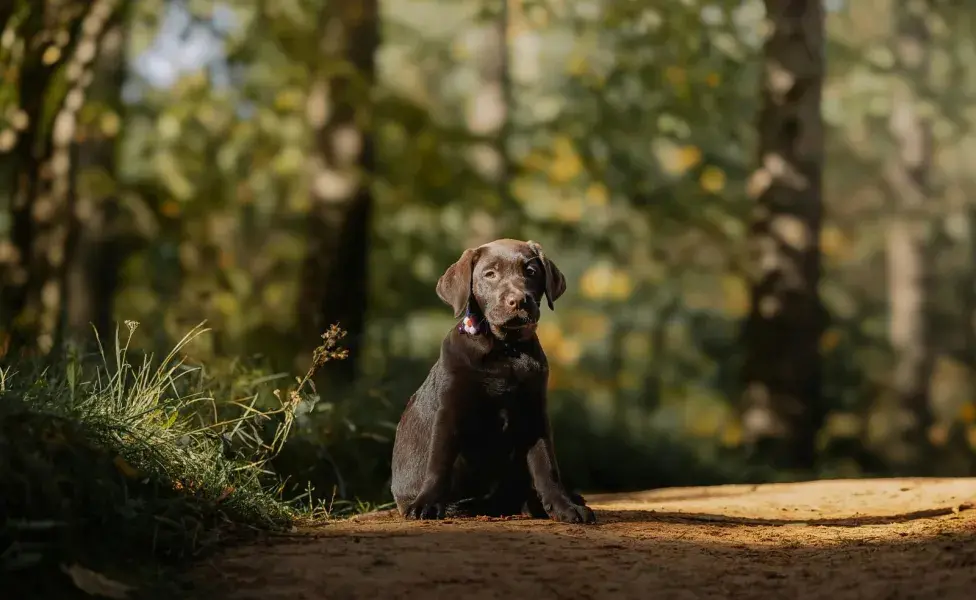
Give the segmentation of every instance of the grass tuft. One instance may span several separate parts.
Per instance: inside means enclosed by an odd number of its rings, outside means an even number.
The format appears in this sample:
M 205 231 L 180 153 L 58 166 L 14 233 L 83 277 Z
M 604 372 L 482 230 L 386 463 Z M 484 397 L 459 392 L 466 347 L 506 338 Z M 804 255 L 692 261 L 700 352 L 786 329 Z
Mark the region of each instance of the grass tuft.
M 344 332 L 335 325 L 325 333 L 308 372 L 290 390 L 274 390 L 278 406 L 258 406 L 258 393 L 242 398 L 212 393 L 222 389 L 197 365 L 187 364 L 186 348 L 207 330 L 201 325 L 192 330 L 161 360 L 129 349 L 139 324 L 128 320 L 107 349 L 96 333 L 97 350 L 86 355 L 76 351 L 43 361 L 20 361 L 0 368 L 0 579 L 21 583 L 33 593 L 46 588 L 53 593 L 78 582 L 80 569 L 103 570 L 130 581 L 148 574 L 135 572 L 149 565 L 169 565 L 196 556 L 222 539 L 250 531 L 291 528 L 305 513 L 279 497 L 283 483 L 266 467 L 286 443 L 298 413 L 310 410 L 317 398 L 311 378 L 324 363 L 345 358 L 345 350 L 338 348 Z

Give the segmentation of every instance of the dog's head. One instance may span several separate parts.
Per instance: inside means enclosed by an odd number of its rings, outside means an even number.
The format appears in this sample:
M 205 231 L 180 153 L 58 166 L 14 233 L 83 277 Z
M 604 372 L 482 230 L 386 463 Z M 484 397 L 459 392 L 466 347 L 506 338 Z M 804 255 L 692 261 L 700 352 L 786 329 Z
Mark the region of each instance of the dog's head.
M 541 245 L 532 241 L 500 239 L 478 247 L 465 250 L 460 257 L 439 279 L 436 288 L 439 297 L 454 309 L 455 317 L 459 317 L 468 309 L 485 319 L 492 333 L 500 339 L 526 339 L 534 333 L 540 316 L 540 305 L 544 295 L 551 311 L 557 299 L 566 291 L 565 278 L 553 262 L 544 255 Z

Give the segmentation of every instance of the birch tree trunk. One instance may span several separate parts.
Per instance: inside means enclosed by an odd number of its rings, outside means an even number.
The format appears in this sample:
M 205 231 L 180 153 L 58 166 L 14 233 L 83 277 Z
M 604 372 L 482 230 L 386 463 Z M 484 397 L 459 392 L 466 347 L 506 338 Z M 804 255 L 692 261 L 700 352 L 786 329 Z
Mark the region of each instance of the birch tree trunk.
M 920 467 L 928 444 L 927 436 L 932 420 L 929 404 L 929 388 L 934 362 L 928 294 L 932 277 L 929 237 L 931 226 L 929 199 L 931 194 L 929 179 L 932 144 L 931 119 L 921 110 L 917 88 L 927 80 L 929 60 L 929 35 L 925 20 L 930 8 L 927 0 L 908 0 L 893 4 L 895 22 L 893 48 L 896 64 L 892 110 L 889 122 L 890 133 L 896 145 L 896 152 L 886 167 L 885 176 L 891 199 L 893 216 L 886 233 L 886 249 L 890 310 L 889 338 L 896 358 L 892 377 L 893 401 L 886 419 L 889 424 L 885 441 L 886 458 L 897 468 L 913 471 Z
M 64 310 L 64 278 L 71 222 L 70 213 L 74 168 L 72 152 L 79 114 L 92 78 L 91 67 L 108 22 L 120 0 L 96 0 L 90 3 L 71 0 L 48 0 L 32 4 L 21 32 L 23 55 L 19 84 L 19 112 L 25 125 L 11 151 L 15 187 L 12 210 L 12 249 L 5 265 L 3 286 L 0 290 L 0 322 L 12 337 L 14 345 L 30 352 L 47 353 L 53 348 L 59 334 Z M 52 82 L 56 72 L 63 67 L 66 92 L 54 102 L 57 108 L 48 134 L 41 134 L 49 128 L 41 120 L 44 107 L 51 104 Z

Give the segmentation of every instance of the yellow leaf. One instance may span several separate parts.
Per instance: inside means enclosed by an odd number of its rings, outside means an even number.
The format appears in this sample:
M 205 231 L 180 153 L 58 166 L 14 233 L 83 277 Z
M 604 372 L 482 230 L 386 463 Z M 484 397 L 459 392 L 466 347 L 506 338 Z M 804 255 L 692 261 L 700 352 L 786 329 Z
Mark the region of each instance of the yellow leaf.
M 964 423 L 970 424 L 976 421 L 976 403 L 968 402 L 960 406 L 959 417 Z
M 844 235 L 840 229 L 833 225 L 825 225 L 821 231 L 820 238 L 821 250 L 824 255 L 833 258 L 839 258 L 844 254 L 847 246 L 847 241 Z
M 707 75 L 705 79 L 705 83 L 710 87 L 717 87 L 720 83 L 721 79 L 719 74 L 712 72 Z
M 561 343 L 555 346 L 553 354 L 556 360 L 564 364 L 576 364 L 582 352 L 581 346 L 577 341 L 570 339 L 563 339 Z
M 633 280 L 626 272 L 618 270 L 607 263 L 599 263 L 586 270 L 580 280 L 580 288 L 583 296 L 592 299 L 605 299 L 609 298 L 620 300 L 629 297 L 633 290 L 634 284 Z
M 229 317 L 237 314 L 241 307 L 239 300 L 232 292 L 225 291 L 213 295 L 213 303 L 216 309 L 223 315 Z
M 687 426 L 688 430 L 693 436 L 701 438 L 713 438 L 718 431 L 721 425 L 718 419 L 719 415 L 714 411 L 705 411 L 703 412 L 697 412 L 690 422 Z
M 522 162 L 524 167 L 529 170 L 544 172 L 548 163 L 548 157 L 538 150 L 532 150 Z
M 702 155 L 700 148 L 692 145 L 687 145 L 677 150 L 674 157 L 674 163 L 672 171 L 678 173 L 682 173 L 695 166 L 701 161 Z
M 558 136 L 553 142 L 553 148 L 554 154 L 553 159 L 549 166 L 548 174 L 551 180 L 555 183 L 566 183 L 576 178 L 582 170 L 582 162 L 571 140 L 564 136 Z
M 649 338 L 647 334 L 640 332 L 631 332 L 624 335 L 622 348 L 627 357 L 646 361 L 652 359 Z
M 531 200 L 533 194 L 532 193 L 533 184 L 528 178 L 522 177 L 516 177 L 511 185 L 513 197 L 523 202 L 527 202 Z
M 567 70 L 570 75 L 577 76 L 585 74 L 588 70 L 588 62 L 586 56 L 580 52 L 569 57 L 567 66 Z
M 841 335 L 840 331 L 832 327 L 824 332 L 820 339 L 820 350 L 824 353 L 829 353 L 837 347 L 841 339 Z
M 73 564 L 69 567 L 61 564 L 61 570 L 70 577 L 76 587 L 91 596 L 100 596 L 120 600 L 124 600 L 135 588 L 126 584 L 110 579 L 100 573 L 87 569 L 77 564 Z
M 613 276 L 612 269 L 607 264 L 598 263 L 585 271 L 580 279 L 580 291 L 585 298 L 598 299 L 606 297 L 607 292 L 612 284 Z
M 577 198 L 569 198 L 558 202 L 555 213 L 555 216 L 561 221 L 571 223 L 577 223 L 582 219 L 583 213 L 583 204 L 581 199 Z
M 583 339 L 594 340 L 598 340 L 604 338 L 609 330 L 610 324 L 609 317 L 601 313 L 597 313 L 586 311 L 582 311 L 573 313 L 572 322 L 575 326 L 575 329 Z
M 301 104 L 303 99 L 301 92 L 295 89 L 283 89 L 276 93 L 274 100 L 274 105 L 276 109 L 283 111 L 296 110 Z
M 863 428 L 862 418 L 856 414 L 848 412 L 831 412 L 827 417 L 821 432 L 828 438 L 855 438 L 859 436 Z
M 113 111 L 109 111 L 102 115 L 99 123 L 102 134 L 108 137 L 115 137 L 119 132 L 121 128 L 121 120 L 118 114 Z
M 622 300 L 628 298 L 632 293 L 634 285 L 632 278 L 625 271 L 616 271 L 612 276 L 609 292 L 611 297 L 617 300 Z
M 126 477 L 130 479 L 135 479 L 139 477 L 139 472 L 127 462 L 124 458 L 117 454 L 113 461 L 113 462 L 117 469 Z
M 716 194 L 720 192 L 724 189 L 726 181 L 726 176 L 722 170 L 713 166 L 709 166 L 704 169 L 700 178 L 700 183 L 703 189 L 709 193 Z
M 540 343 L 543 347 L 548 348 L 560 344 L 563 337 L 562 332 L 558 324 L 551 321 L 543 321 L 538 326 L 537 333 Z
M 618 386 L 622 389 L 629 390 L 637 390 L 641 388 L 643 381 L 642 377 L 639 374 L 629 370 L 625 370 L 618 375 L 617 382 Z
M 591 183 L 586 190 L 586 198 L 589 205 L 602 207 L 607 205 L 609 200 L 609 194 L 606 186 L 600 183 Z
M 53 46 L 48 46 L 44 51 L 42 55 L 42 63 L 47 66 L 51 65 L 58 61 L 61 56 L 61 51 L 59 47 Z
M 724 299 L 724 307 L 726 312 L 731 316 L 735 318 L 740 318 L 746 315 L 750 308 L 750 292 L 747 284 L 742 278 L 731 275 L 727 275 L 722 280 L 722 287 Z
M 742 428 L 738 422 L 733 421 L 727 423 L 722 430 L 721 435 L 721 443 L 727 447 L 735 447 L 741 444 L 742 436 Z

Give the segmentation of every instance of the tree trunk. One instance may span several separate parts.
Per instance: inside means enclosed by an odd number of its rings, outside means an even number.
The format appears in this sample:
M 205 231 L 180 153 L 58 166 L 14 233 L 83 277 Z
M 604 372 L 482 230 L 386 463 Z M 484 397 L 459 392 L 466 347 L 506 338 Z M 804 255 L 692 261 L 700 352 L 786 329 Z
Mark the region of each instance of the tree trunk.
M 378 0 L 338 0 L 327 4 L 322 21 L 320 74 L 308 97 L 308 120 L 314 132 L 315 147 L 310 166 L 312 186 L 308 226 L 308 240 L 299 305 L 299 328 L 311 348 L 318 344 L 318 339 L 312 332 L 321 333 L 332 323 L 337 323 L 349 333 L 343 344 L 351 351 L 348 359 L 329 364 L 328 368 L 340 381 L 349 382 L 355 377 L 358 355 L 363 341 L 368 293 L 368 254 L 373 202 L 369 186 L 374 164 L 369 93 L 375 76 L 375 53 L 379 45 Z
M 824 417 L 821 400 L 822 376 L 819 342 L 826 318 L 818 293 L 821 265 L 819 243 L 822 215 L 823 128 L 820 110 L 824 69 L 824 12 L 819 0 L 766 0 L 767 21 L 772 29 L 764 44 L 764 67 L 758 128 L 759 166 L 749 181 L 749 192 L 757 204 L 750 237 L 755 251 L 755 269 L 751 286 L 751 309 L 744 328 L 745 360 L 742 417 L 744 439 L 766 464 L 787 469 L 806 470 L 815 467 L 815 438 Z
M 89 98 L 100 106 L 99 118 L 87 126 L 83 139 L 75 147 L 78 179 L 75 183 L 72 236 L 69 243 L 72 250 L 66 273 L 66 332 L 68 339 L 80 344 L 92 340 L 92 327 L 104 343 L 112 336 L 113 301 L 123 257 L 121 248 L 114 238 L 112 230 L 118 210 L 117 187 L 116 149 L 121 117 L 121 93 L 125 72 L 125 11 L 118 11 L 110 28 L 106 33 L 94 69 L 94 78 Z
M 885 170 L 885 177 L 893 203 L 893 216 L 887 230 L 887 255 L 890 310 L 890 342 L 895 355 L 894 371 L 892 375 L 893 401 L 885 418 L 890 425 L 883 440 L 886 457 L 896 469 L 912 472 L 922 467 L 932 418 L 929 403 L 929 387 L 934 361 L 928 296 L 932 275 L 929 238 L 931 219 L 928 215 L 929 173 L 931 154 L 931 122 L 919 109 L 919 101 L 914 89 L 927 80 L 929 59 L 929 36 L 925 20 L 928 12 L 928 1 L 895 3 L 895 31 L 893 48 L 898 76 L 894 82 L 893 103 L 889 126 L 897 151 Z
M 475 53 L 478 82 L 476 90 L 467 106 L 466 117 L 468 129 L 475 135 L 486 138 L 486 142 L 477 144 L 471 149 L 470 159 L 475 169 L 482 177 L 498 186 L 500 195 L 506 195 L 509 175 L 507 158 L 504 146 L 504 135 L 508 120 L 509 88 L 507 31 L 508 25 L 508 8 L 506 0 L 502 0 L 498 14 L 478 27 L 478 45 Z
M 48 0 L 43 5 L 33 4 L 23 29 L 24 59 L 19 82 L 19 108 L 26 124 L 13 149 L 12 168 L 16 178 L 12 209 L 13 258 L 7 262 L 0 300 L 0 321 L 10 332 L 14 345 L 29 352 L 48 353 L 55 344 L 62 321 L 65 265 L 69 252 L 67 244 L 71 220 L 69 211 L 74 173 L 72 151 L 79 113 L 92 77 L 90 68 L 106 25 L 119 0 L 97 0 L 91 3 L 60 0 Z M 53 78 L 62 66 L 64 70 L 64 94 L 52 103 Z M 43 109 L 53 103 L 57 108 L 52 124 L 42 123 Z
M 507 230 L 517 224 L 512 222 L 514 202 L 511 196 L 511 166 L 507 148 L 512 98 L 508 35 L 511 18 L 509 0 L 498 0 L 493 11 L 476 28 L 477 35 L 474 53 L 477 78 L 476 86 L 466 106 L 465 117 L 468 132 L 482 139 L 470 147 L 467 153 L 468 160 L 475 172 L 492 188 L 503 210 L 491 211 L 497 216 L 479 221 L 480 226 L 470 233 L 465 245 L 474 246 L 495 238 L 499 230 Z

